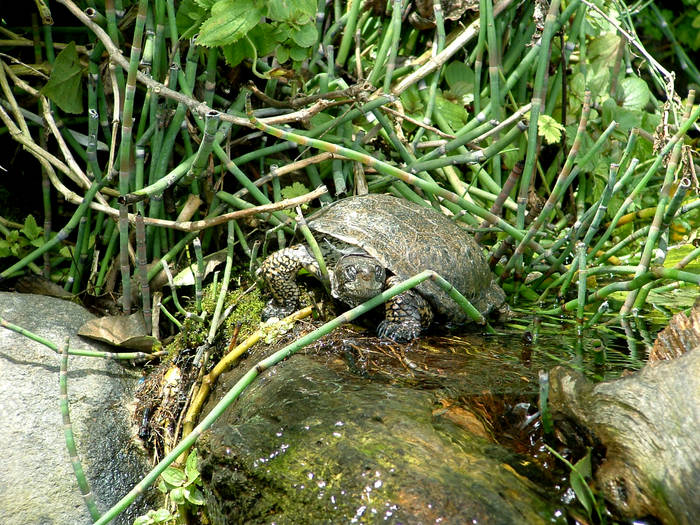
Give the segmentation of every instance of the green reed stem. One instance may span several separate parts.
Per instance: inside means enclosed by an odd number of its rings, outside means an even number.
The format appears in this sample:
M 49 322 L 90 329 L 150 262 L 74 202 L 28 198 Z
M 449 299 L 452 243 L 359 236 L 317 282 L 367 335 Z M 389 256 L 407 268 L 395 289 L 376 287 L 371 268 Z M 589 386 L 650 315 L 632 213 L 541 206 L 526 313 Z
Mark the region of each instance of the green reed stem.
M 656 207 L 655 214 L 651 224 L 648 237 L 642 252 L 638 266 L 637 274 L 641 274 L 648 269 L 654 250 L 657 245 L 660 234 L 665 210 L 670 198 L 670 190 L 675 177 L 675 173 L 681 153 L 682 142 L 678 139 L 673 145 L 672 151 L 667 166 L 664 181 L 660 193 L 660 197 Z M 691 119 L 691 112 L 694 100 L 695 92 L 691 90 L 686 100 L 686 106 L 683 117 L 683 121 L 687 121 Z M 632 291 L 627 297 L 623 306 L 619 312 L 625 316 L 633 305 L 636 298 L 636 291 Z M 692 113 L 695 115 L 700 115 L 700 106 Z M 683 129 L 683 125 L 678 131 L 679 132 Z
M 67 337 L 60 349 L 61 359 L 59 378 L 60 396 L 60 405 L 63 423 L 64 434 L 66 445 L 72 466 L 81 494 L 93 521 L 100 519 L 100 513 L 97 508 L 94 495 L 91 490 L 84 473 L 75 442 L 72 424 L 71 422 L 67 388 L 67 378 L 69 338 Z

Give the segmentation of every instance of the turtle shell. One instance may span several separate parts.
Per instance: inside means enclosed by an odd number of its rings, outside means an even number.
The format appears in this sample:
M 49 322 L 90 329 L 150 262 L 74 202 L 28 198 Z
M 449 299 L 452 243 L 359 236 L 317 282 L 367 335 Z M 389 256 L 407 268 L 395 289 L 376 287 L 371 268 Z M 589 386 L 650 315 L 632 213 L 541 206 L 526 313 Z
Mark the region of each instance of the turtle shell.
M 505 300 L 505 294 L 496 283 L 480 248 L 471 235 L 446 216 L 432 208 L 384 194 L 369 194 L 340 200 L 324 208 L 308 219 L 308 225 L 312 230 L 361 248 L 379 261 L 382 265 L 403 280 L 427 269 L 437 272 L 467 298 L 481 313 L 486 314 L 502 305 Z M 466 321 L 466 316 L 457 303 L 433 281 L 427 279 L 416 288 L 429 301 L 436 311 L 454 322 Z

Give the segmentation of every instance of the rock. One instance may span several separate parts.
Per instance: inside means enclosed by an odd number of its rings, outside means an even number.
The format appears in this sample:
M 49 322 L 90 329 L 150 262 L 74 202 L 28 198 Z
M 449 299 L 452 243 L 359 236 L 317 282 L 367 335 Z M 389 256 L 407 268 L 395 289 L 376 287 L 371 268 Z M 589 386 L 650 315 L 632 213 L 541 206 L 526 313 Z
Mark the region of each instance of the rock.
M 443 418 L 444 408 L 438 408 L 434 392 L 359 377 L 344 370 L 331 355 L 316 356 L 296 354 L 262 374 L 198 441 L 203 460 L 201 466 L 210 517 L 215 524 L 256 523 L 484 523 L 565 523 L 564 515 L 523 474 L 519 457 L 485 437 L 483 428 L 473 434 L 463 428 L 474 424 L 474 419 L 461 411 Z M 217 388 L 224 392 L 233 385 L 242 371 L 234 370 Z
M 653 515 L 665 524 L 694 524 L 700 514 L 700 499 L 697 494 L 700 483 L 700 346 L 675 359 L 648 364 L 640 371 L 615 380 L 594 384 L 585 379 L 580 372 L 558 367 L 550 372 L 550 408 L 556 421 L 572 421 L 587 431 L 605 457 L 595 473 L 598 486 L 606 498 L 626 517 L 637 518 Z M 578 437 L 580 430 L 571 432 Z
M 59 400 L 59 374 L 60 356 L 47 347 L 5 328 L 0 328 L 0 443 L 3 451 L 3 465 L 0 477 L 0 524 L 86 524 L 92 521 L 80 493 L 65 444 Z M 68 366 L 68 394 L 71 418 L 80 460 L 100 511 L 104 512 L 128 492 L 149 469 L 146 457 L 138 450 L 132 438 L 128 405 L 140 376 L 137 372 L 110 360 L 70 355 Z M 60 345 L 69 335 L 71 347 L 96 351 L 110 351 L 110 347 L 82 339 L 76 335 L 79 326 L 95 317 L 78 304 L 46 296 L 0 292 L 0 317 Z M 155 502 L 141 499 L 113 522 L 129 524 Z

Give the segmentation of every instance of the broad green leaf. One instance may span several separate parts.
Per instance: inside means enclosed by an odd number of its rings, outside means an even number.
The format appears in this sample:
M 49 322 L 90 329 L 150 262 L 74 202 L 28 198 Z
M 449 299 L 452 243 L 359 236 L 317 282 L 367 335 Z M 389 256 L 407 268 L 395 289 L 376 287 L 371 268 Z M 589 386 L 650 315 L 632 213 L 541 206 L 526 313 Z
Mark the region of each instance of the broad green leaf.
M 185 473 L 187 478 L 189 482 L 196 480 L 199 476 L 198 464 L 199 464 L 197 449 L 195 447 L 188 456 L 185 467 Z
M 309 49 L 303 47 L 292 46 L 290 49 L 290 57 L 293 61 L 300 62 L 307 58 L 309 54 Z
M 221 47 L 225 58 L 228 65 L 232 67 L 236 66 L 246 58 L 253 56 L 253 49 L 248 39 L 242 39 L 237 42 Z
M 186 496 L 187 501 L 194 505 L 201 506 L 205 504 L 205 499 L 203 493 L 197 488 L 189 490 Z
M 463 105 L 452 102 L 443 97 L 441 94 L 437 94 L 433 118 L 438 114 L 447 121 L 452 129 L 459 129 L 468 121 L 468 114 Z
M 696 248 L 691 244 L 685 244 L 683 245 L 671 247 L 667 254 L 663 266 L 667 268 L 672 268 L 692 251 Z M 695 273 L 700 273 L 700 257 L 690 262 L 683 270 Z
M 309 193 L 309 189 L 303 184 L 299 182 L 295 182 L 291 185 L 286 186 L 281 189 L 281 194 L 284 199 L 289 199 L 301 196 Z
M 452 92 L 456 92 L 459 86 L 473 86 L 474 80 L 474 73 L 465 63 L 457 61 L 453 61 L 446 66 L 444 72 L 445 79 Z
M 651 98 L 651 93 L 646 82 L 639 77 L 631 76 L 623 79 L 620 84 L 623 91 L 623 107 L 628 109 L 637 110 L 643 110 Z
M 222 46 L 234 43 L 248 33 L 260 20 L 264 12 L 264 4 L 254 0 L 220 0 L 212 6 L 211 17 L 202 24 L 196 44 L 208 47 L 215 46 Z
M 82 94 L 83 94 L 82 81 L 82 67 L 79 60 L 74 42 L 70 42 L 56 57 L 48 83 L 42 88 L 41 92 L 57 105 L 62 110 L 68 113 L 82 113 L 83 109 Z
M 266 56 L 275 51 L 277 47 L 277 43 L 275 39 L 276 32 L 276 28 L 270 24 L 266 23 L 261 23 L 256 26 L 248 33 L 248 37 L 255 47 L 258 57 Z
M 290 50 L 287 46 L 279 45 L 276 50 L 276 55 L 277 61 L 281 64 L 283 64 L 289 60 L 290 54 Z
M 315 25 L 311 23 L 303 24 L 298 30 L 293 30 L 291 33 L 292 40 L 300 47 L 305 48 L 312 46 L 318 41 L 318 32 Z
M 607 127 L 614 119 L 618 125 L 613 135 L 620 135 L 626 138 L 630 130 L 636 127 L 640 127 L 642 122 L 642 112 L 640 111 L 618 106 L 612 98 L 609 98 L 603 102 L 601 115 L 603 126 Z
M 173 486 L 179 486 L 183 484 L 186 478 L 184 473 L 181 469 L 173 467 L 168 467 L 161 475 L 161 476 L 165 482 Z
M 285 21 L 297 25 L 305 24 L 314 19 L 318 3 L 314 0 L 276 0 L 268 3 L 268 17 L 273 20 L 278 21 Z
M 545 114 L 540 114 L 538 117 L 538 135 L 544 138 L 545 143 L 549 145 L 557 143 L 561 140 L 561 133 L 565 130 L 563 126 L 550 116 Z
M 185 491 L 187 490 L 182 487 L 177 487 L 169 492 L 170 499 L 177 505 L 182 505 L 186 502 L 185 495 Z
M 42 230 L 38 226 L 35 219 L 32 215 L 28 215 L 25 220 L 24 225 L 21 231 L 29 240 L 34 240 L 38 238 L 42 234 Z
M 10 244 L 5 240 L 0 239 L 0 258 L 8 257 L 11 255 Z

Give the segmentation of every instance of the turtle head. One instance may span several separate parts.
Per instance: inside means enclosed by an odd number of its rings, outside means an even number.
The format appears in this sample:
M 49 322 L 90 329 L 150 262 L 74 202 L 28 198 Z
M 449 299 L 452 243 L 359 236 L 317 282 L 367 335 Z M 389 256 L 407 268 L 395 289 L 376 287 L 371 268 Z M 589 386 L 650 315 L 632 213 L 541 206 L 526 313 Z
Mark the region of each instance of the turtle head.
M 386 270 L 378 261 L 369 255 L 357 254 L 343 255 L 338 261 L 332 273 L 331 286 L 333 296 L 354 307 L 382 292 L 385 286 Z

